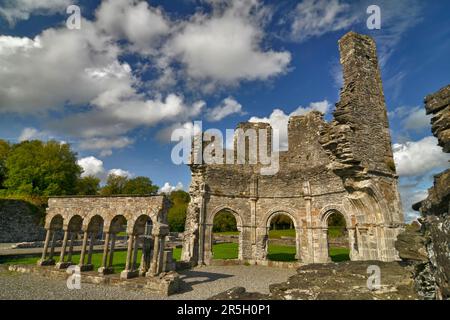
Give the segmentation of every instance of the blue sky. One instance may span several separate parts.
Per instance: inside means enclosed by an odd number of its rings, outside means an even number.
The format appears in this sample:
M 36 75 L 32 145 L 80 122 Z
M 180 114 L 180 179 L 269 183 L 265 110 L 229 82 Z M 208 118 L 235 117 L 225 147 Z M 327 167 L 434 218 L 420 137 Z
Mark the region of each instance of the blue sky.
M 425 116 L 422 98 L 448 84 L 450 79 L 450 1 L 353 1 L 333 0 L 275 1 L 241 0 L 232 1 L 212 0 L 182 0 L 160 1 L 117 0 L 110 1 L 60 0 L 0 0 L 0 138 L 16 142 L 25 139 L 55 139 L 71 143 L 87 173 L 104 178 L 112 169 L 114 173 L 149 176 L 159 186 L 189 188 L 190 174 L 188 167 L 174 165 L 171 160 L 170 132 L 177 127 L 187 126 L 195 120 L 203 120 L 203 128 L 233 129 L 240 121 L 268 121 L 275 127 L 284 126 L 290 114 L 316 109 L 325 111 L 328 120 L 339 97 L 341 75 L 337 42 L 340 37 L 351 30 L 373 36 L 377 43 L 403 202 L 407 219 L 413 219 L 411 204 L 425 197 L 433 175 L 448 166 L 449 157 L 442 153 L 430 131 L 429 117 Z M 66 25 L 66 8 L 73 3 L 81 8 L 81 29 L 69 30 Z M 381 8 L 381 30 L 368 30 L 366 9 L 373 3 Z

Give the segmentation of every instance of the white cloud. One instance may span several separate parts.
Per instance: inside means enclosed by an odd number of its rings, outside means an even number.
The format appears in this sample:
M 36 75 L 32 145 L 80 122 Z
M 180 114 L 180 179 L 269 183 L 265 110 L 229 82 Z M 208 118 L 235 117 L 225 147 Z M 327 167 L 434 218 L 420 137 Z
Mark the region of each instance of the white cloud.
M 237 0 L 232 2 L 209 1 L 215 5 L 212 14 L 198 13 L 187 22 L 183 22 L 165 48 L 166 54 L 180 61 L 185 67 L 187 75 L 191 78 L 200 81 L 205 80 L 209 88 L 216 83 L 234 85 L 242 80 L 265 80 L 273 76 L 285 73 L 292 57 L 288 51 L 278 51 L 262 48 L 261 43 L 265 35 L 263 30 L 265 17 L 267 13 L 265 8 L 256 0 Z
M 278 109 L 273 110 L 273 111 L 269 117 L 260 118 L 256 117 L 251 117 L 249 122 L 260 122 L 269 123 L 273 129 L 278 129 L 280 134 L 280 150 L 282 151 L 288 149 L 288 134 L 287 130 L 289 118 L 293 116 L 297 116 L 306 114 L 312 111 L 318 111 L 325 114 L 330 110 L 331 104 L 326 100 L 323 101 L 310 103 L 309 107 L 305 107 L 299 106 L 296 110 L 289 114 L 285 114 L 284 110 Z
M 126 137 L 115 137 L 111 138 L 96 138 L 84 140 L 78 145 L 81 150 L 88 150 L 92 151 L 93 150 L 101 152 L 101 156 L 108 156 L 112 154 L 112 149 L 120 149 L 126 147 L 130 145 L 135 141 Z
M 304 41 L 312 37 L 317 37 L 329 32 L 345 29 L 349 27 L 358 20 L 358 16 L 350 10 L 351 6 L 349 4 L 336 0 L 305 0 L 297 5 L 291 27 L 291 34 L 294 39 L 300 41 Z
M 128 0 L 104 0 L 96 13 L 98 27 L 116 39 L 127 39 L 132 45 L 132 49 L 136 50 L 140 53 L 146 52 L 155 46 L 160 39 L 160 37 L 168 34 L 170 30 L 170 23 L 165 17 L 161 9 L 150 7 L 146 1 Z
M 164 193 L 169 194 L 174 191 L 184 190 L 183 189 L 183 185 L 180 181 L 176 186 L 172 186 L 169 182 L 166 182 L 163 187 L 159 190 L 160 193 Z
M 178 131 L 177 132 L 183 131 L 184 132 L 183 136 L 187 139 L 189 139 L 195 135 L 201 133 L 202 129 L 197 123 L 191 122 L 186 122 L 184 123 L 176 123 L 161 130 L 157 133 L 157 139 L 161 141 L 162 142 L 170 142 L 171 140 L 172 133 L 176 130 Z
M 134 176 L 131 172 L 121 169 L 112 169 L 108 171 L 108 175 L 114 175 L 124 177 L 130 178 Z
M 409 113 L 403 122 L 404 128 L 410 130 L 418 130 L 426 128 L 431 128 L 431 116 L 426 114 L 425 108 L 421 107 L 416 107 L 409 111 Z
M 399 190 L 401 197 L 403 210 L 405 217 L 405 222 L 409 223 L 419 217 L 420 213 L 412 209 L 412 207 L 414 204 L 423 200 L 429 195 L 426 188 L 421 187 L 422 184 L 432 185 L 432 180 L 427 177 L 414 183 L 408 182 L 404 182 L 400 178 L 400 183 Z
M 47 138 L 47 133 L 43 132 L 40 131 L 34 128 L 24 128 L 21 133 L 18 139 L 19 141 L 20 142 L 28 140 L 41 140 Z
M 19 20 L 25 20 L 29 19 L 30 15 L 35 14 L 53 14 L 59 12 L 65 12 L 65 10 L 68 6 L 77 2 L 72 0 L 3 0 L 2 3 L 2 7 L 0 7 L 0 16 L 5 17 L 8 22 L 12 25 Z
M 224 99 L 221 104 L 212 109 L 209 109 L 207 115 L 207 119 L 212 122 L 220 121 L 221 120 L 233 114 L 244 114 L 243 110 L 242 109 L 242 105 L 235 100 L 235 99 L 231 97 L 227 97 L 229 98 Z
M 441 147 L 438 146 L 437 138 L 430 136 L 422 139 L 422 140 L 393 145 L 394 158 L 399 176 L 417 176 L 425 174 L 434 169 L 448 167 L 448 162 L 450 159 L 450 155 L 443 152 Z
M 83 177 L 90 176 L 95 176 L 103 180 L 105 171 L 103 164 L 103 161 L 100 160 L 92 156 L 89 157 L 87 157 L 77 160 L 77 164 L 83 168 L 83 172 L 81 176 Z

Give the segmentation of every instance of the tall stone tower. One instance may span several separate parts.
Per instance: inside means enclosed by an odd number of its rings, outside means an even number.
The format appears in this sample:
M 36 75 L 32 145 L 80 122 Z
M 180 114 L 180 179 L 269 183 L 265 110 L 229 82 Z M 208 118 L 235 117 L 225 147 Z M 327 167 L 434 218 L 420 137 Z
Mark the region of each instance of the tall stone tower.
M 395 168 L 392 151 L 387 112 L 376 50 L 376 45 L 373 39 L 367 36 L 349 32 L 339 42 L 341 57 L 341 63 L 343 68 L 344 86 L 342 90 L 340 102 L 336 106 L 334 117 L 337 123 L 347 123 L 352 131 L 352 146 L 351 150 L 355 159 L 359 160 L 368 170 L 386 173 L 395 173 Z

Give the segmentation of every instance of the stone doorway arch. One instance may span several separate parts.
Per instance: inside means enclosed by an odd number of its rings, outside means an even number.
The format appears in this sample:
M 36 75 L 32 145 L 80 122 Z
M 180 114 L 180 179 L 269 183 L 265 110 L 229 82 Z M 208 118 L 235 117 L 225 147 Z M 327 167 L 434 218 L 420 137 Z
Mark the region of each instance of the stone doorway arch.
M 263 220 L 263 224 L 261 228 L 262 232 L 260 232 L 259 239 L 259 250 L 258 259 L 263 260 L 268 260 L 268 254 L 269 234 L 271 223 L 275 217 L 282 216 L 287 216 L 292 222 L 294 226 L 295 232 L 295 250 L 296 248 L 295 258 L 298 262 L 302 260 L 301 243 L 301 233 L 300 224 L 297 220 L 292 212 L 283 208 L 278 208 L 272 210 L 268 212 Z
M 238 260 L 243 260 L 243 224 L 241 216 L 239 215 L 237 211 L 227 206 L 215 208 L 209 216 L 206 222 L 205 231 L 205 241 L 204 245 L 205 263 L 210 265 L 213 258 L 212 245 L 213 247 L 213 234 L 214 218 L 219 214 L 223 212 L 229 213 L 233 215 L 236 221 L 237 229 L 239 233 L 238 246 Z

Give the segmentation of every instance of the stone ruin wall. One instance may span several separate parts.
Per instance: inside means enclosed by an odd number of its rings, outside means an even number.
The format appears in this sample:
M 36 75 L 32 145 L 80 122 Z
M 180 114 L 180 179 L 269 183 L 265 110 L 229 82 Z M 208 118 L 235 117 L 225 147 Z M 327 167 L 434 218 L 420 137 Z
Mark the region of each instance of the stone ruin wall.
M 267 232 L 271 217 L 279 213 L 288 214 L 292 219 L 296 228 L 297 258 L 305 263 L 329 262 L 326 234 L 326 218 L 331 212 L 338 211 L 346 218 L 352 260 L 374 260 L 391 261 L 399 259 L 393 243 L 404 225 L 392 151 L 386 109 L 374 41 L 369 37 L 350 32 L 340 40 L 341 61 L 344 73 L 344 87 L 332 121 L 328 124 L 318 111 L 302 116 L 291 117 L 288 127 L 289 151 L 279 153 L 280 171 L 272 176 L 260 175 L 261 165 L 209 165 L 201 164 L 191 165 L 192 177 L 190 192 L 192 199 L 188 212 L 182 257 L 183 261 L 199 264 L 210 263 L 211 254 L 212 223 L 215 214 L 222 209 L 227 209 L 235 215 L 240 233 L 239 259 L 258 262 L 267 258 Z M 269 124 L 251 123 L 242 123 L 237 128 L 270 128 Z
M 414 205 L 414 209 L 420 211 L 422 226 L 420 231 L 421 244 L 425 247 L 422 251 L 426 253 L 425 257 L 416 267 L 416 286 L 418 291 L 423 297 L 433 299 L 450 299 L 450 285 L 449 285 L 450 273 L 450 168 L 434 177 L 434 186 L 428 190 L 428 197 L 423 201 Z M 438 139 L 439 144 L 446 153 L 450 153 L 450 84 L 434 94 L 430 95 L 425 98 L 425 106 L 427 114 L 432 115 L 432 132 Z

